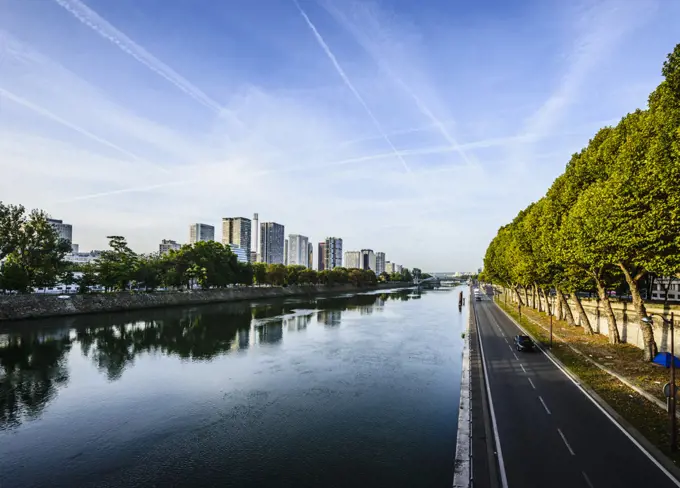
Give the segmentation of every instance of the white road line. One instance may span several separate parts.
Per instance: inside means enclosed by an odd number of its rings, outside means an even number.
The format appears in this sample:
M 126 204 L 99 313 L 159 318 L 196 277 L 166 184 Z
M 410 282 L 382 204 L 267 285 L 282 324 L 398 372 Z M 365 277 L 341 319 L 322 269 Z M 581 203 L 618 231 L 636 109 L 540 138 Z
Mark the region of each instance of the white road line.
M 513 352 L 513 355 L 515 359 L 519 361 L 519 359 L 516 354 L 516 353 Z
M 531 379 L 532 378 L 527 378 L 533 389 L 537 389 L 536 388 L 534 384 Z
M 680 487 L 680 482 L 649 452 L 603 407 L 578 383 L 570 373 L 566 371 L 563 367 L 550 357 L 542 347 L 537 345 L 538 348 L 545 356 L 549 360 L 581 391 L 583 395 L 591 401 L 627 438 L 661 471 L 667 476 L 670 481 L 678 487 Z M 509 319 L 511 323 L 525 334 L 529 335 L 525 329 L 518 325 L 516 321 L 506 312 L 501 307 L 497 308 Z
M 558 428 L 557 430 L 561 437 L 564 443 L 572 456 L 575 456 L 575 454 L 568 442 L 566 438 L 560 429 Z
M 551 415 L 551 411 L 550 411 L 545 402 L 541 396 L 538 397 L 543 406 L 546 411 L 548 415 Z M 566 439 L 565 442 L 566 444 Z
M 478 338 L 484 371 L 485 383 L 488 397 L 495 442 L 497 452 L 499 469 L 501 477 L 501 482 L 502 488 L 508 488 L 507 475 L 506 475 L 504 462 L 495 412 L 491 390 L 489 379 L 487 364 L 485 358 L 482 336 L 480 332 L 480 325 L 477 317 L 476 308 L 473 308 L 475 315 L 475 319 L 478 329 Z
M 506 339 L 508 338 L 504 338 L 505 342 L 508 344 L 509 344 L 508 340 Z
M 513 352 L 514 352 L 511 346 L 508 344 L 508 346 L 512 353 Z
M 526 375 L 526 371 L 523 365 L 520 363 L 520 366 Z
M 586 482 L 589 487 L 590 488 L 594 488 L 594 486 L 587 475 L 583 470 L 582 473 L 582 474 Z

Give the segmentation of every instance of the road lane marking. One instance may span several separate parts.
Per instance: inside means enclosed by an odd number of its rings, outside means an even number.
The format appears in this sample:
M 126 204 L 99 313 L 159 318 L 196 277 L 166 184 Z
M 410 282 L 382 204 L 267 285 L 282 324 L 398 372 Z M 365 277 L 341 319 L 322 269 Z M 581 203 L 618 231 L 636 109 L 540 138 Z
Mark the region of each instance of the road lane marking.
M 513 357 L 514 355 L 515 359 L 519 361 L 519 359 L 516 354 L 516 353 L 513 352 Z
M 514 352 L 511 346 L 508 344 L 508 346 L 512 353 L 513 352 Z
M 547 353 L 541 346 L 537 345 L 538 348 L 545 356 L 549 360 L 578 388 L 585 397 L 591 401 L 593 405 L 603 413 L 640 451 L 662 472 L 663 472 L 674 485 L 680 488 L 680 481 L 673 476 L 668 469 L 667 469 L 628 432 L 612 415 L 589 394 L 569 372 L 552 358 Z M 497 305 L 495 306 L 501 311 L 513 326 L 517 328 L 526 335 L 531 335 L 522 327 L 504 310 Z
M 488 372 L 487 364 L 484 351 L 481 329 L 478 319 L 475 305 L 473 303 L 473 310 L 476 324 L 479 330 L 477 335 L 480 349 L 487 395 L 489 400 L 489 404 L 493 430 L 498 463 L 501 479 L 501 484 L 502 488 L 508 488 L 507 476 L 505 470 L 504 460 L 501 446 L 500 439 L 491 390 Z
M 509 344 L 508 340 L 506 339 L 508 338 L 504 338 L 505 342 L 508 344 Z
M 520 367 L 521 367 L 525 374 L 527 373 L 523 365 L 520 363 Z
M 537 389 L 536 388 L 534 384 L 531 379 L 532 378 L 527 378 L 533 389 Z
M 594 488 L 594 486 L 590 480 L 587 475 L 583 470 L 582 473 L 582 474 L 586 482 L 589 487 L 590 488 Z
M 559 428 L 557 430 L 561 437 L 564 443 L 572 456 L 575 456 L 575 454 L 573 450 L 569 444 L 565 436 Z
M 546 411 L 548 415 L 551 415 L 551 411 L 550 411 L 545 402 L 541 396 L 538 397 L 543 406 Z M 533 387 L 533 384 L 532 385 Z M 565 441 L 566 443 L 566 440 Z

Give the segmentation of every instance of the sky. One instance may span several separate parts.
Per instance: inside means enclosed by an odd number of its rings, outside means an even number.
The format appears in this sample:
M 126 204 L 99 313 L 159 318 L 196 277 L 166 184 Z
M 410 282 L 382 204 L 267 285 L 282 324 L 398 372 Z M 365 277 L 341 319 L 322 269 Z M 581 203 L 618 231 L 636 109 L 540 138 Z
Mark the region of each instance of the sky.
M 672 0 L 566 1 L 321 0 L 0 0 L 0 201 L 41 209 L 73 225 L 73 240 L 84 250 L 106 248 L 108 235 L 123 235 L 137 252 L 154 252 L 163 238 L 187 242 L 191 222 L 212 224 L 220 234 L 221 218 L 238 216 L 282 223 L 287 234 L 303 234 L 315 243 L 329 236 L 343 237 L 345 250 L 371 249 L 386 252 L 386 260 L 431 271 L 462 271 L 480 268 L 487 243 L 520 209 L 541 197 L 569 160 L 600 127 L 616 123 L 623 115 L 646 104 L 647 96 L 661 80 L 661 64 L 680 38 L 680 3 Z

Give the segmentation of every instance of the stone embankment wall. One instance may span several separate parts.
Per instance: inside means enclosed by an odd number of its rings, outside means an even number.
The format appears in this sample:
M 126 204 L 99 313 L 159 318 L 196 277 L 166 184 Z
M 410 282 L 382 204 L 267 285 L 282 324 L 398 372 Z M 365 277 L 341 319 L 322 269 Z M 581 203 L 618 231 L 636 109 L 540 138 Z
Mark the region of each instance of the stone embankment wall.
M 638 316 L 632 303 L 626 302 L 612 302 L 612 306 L 620 336 L 622 341 L 643 348 L 643 336 L 639 324 Z M 583 306 L 593 330 L 597 333 L 607 335 L 609 324 L 603 307 L 598 307 L 597 300 L 582 300 Z M 669 329 L 660 318 L 655 317 L 653 329 L 656 343 L 660 351 L 670 351 L 670 336 Z M 653 313 L 669 318 L 671 309 L 664 309 L 661 305 L 651 304 L 645 304 L 648 313 Z M 574 301 L 569 299 L 569 304 L 575 319 L 576 323 L 580 325 L 580 318 Z M 676 330 L 675 339 L 675 350 L 680 351 L 680 337 Z M 680 311 L 675 308 L 676 324 L 680 323 Z
M 286 297 L 311 296 L 324 294 L 349 293 L 381 289 L 388 289 L 408 286 L 403 284 L 380 284 L 374 287 L 358 288 L 352 285 L 327 286 L 323 285 L 279 287 L 240 287 L 211 290 L 199 290 L 179 292 L 131 293 L 115 293 L 84 295 L 70 295 L 67 300 L 54 295 L 33 294 L 29 295 L 0 295 L 0 321 L 120 311 L 226 302 L 244 300 Z
M 620 336 L 622 341 L 636 346 L 642 349 L 644 344 L 642 332 L 639 325 L 638 316 L 632 303 L 612 301 L 611 305 L 615 316 Z M 593 330 L 598 334 L 608 335 L 609 325 L 603 306 L 599 305 L 598 299 L 582 299 L 582 304 Z M 660 351 L 670 351 L 670 331 L 660 318 L 655 317 L 653 329 L 656 343 Z M 646 303 L 645 305 L 648 313 L 660 315 L 669 318 L 672 310 L 675 314 L 675 323 L 680 325 L 680 310 L 668 308 L 664 309 L 662 305 Z M 569 304 L 576 323 L 581 326 L 581 318 L 575 303 L 572 299 L 568 299 Z M 680 333 L 675 333 L 675 350 L 680 352 Z M 545 310 L 545 300 L 542 300 L 543 304 L 543 310 Z

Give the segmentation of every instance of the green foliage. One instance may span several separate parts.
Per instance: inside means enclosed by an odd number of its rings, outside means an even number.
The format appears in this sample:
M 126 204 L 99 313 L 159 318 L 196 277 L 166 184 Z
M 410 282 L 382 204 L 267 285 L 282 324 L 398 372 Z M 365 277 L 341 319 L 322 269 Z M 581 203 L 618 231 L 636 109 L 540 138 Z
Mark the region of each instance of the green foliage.
M 632 296 L 638 318 L 646 317 L 645 306 L 638 289 L 640 282 L 649 271 L 666 277 L 680 274 L 680 45 L 677 45 L 664 64 L 662 72 L 665 79 L 649 97 L 649 108 L 628 114 L 615 126 L 601 129 L 582 151 L 572 156 L 563 174 L 558 177 L 542 199 L 521 211 L 513 221 L 500 229 L 486 250 L 483 276 L 485 280 L 513 288 L 553 287 L 571 292 L 597 289 L 606 311 L 610 309 L 606 290 L 619 289 L 624 282 Z M 640 321 L 645 343 L 645 358 L 650 359 L 656 350 L 651 327 Z

